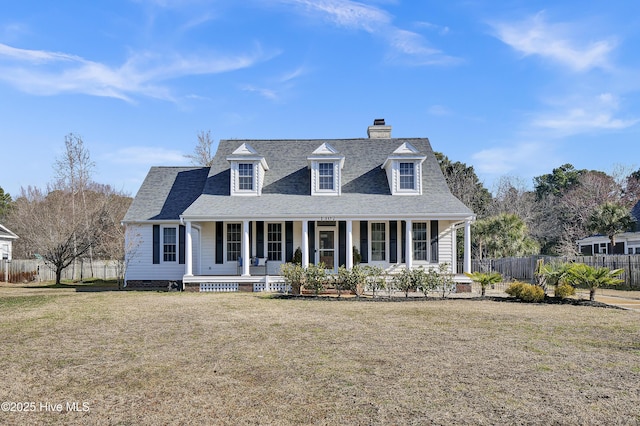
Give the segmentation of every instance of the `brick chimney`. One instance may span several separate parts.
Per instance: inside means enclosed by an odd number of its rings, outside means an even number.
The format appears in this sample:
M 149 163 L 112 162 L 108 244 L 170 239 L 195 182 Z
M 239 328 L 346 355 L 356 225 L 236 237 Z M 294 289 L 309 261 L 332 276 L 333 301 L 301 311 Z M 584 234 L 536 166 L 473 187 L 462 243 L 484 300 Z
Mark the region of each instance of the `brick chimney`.
M 368 127 L 367 134 L 370 139 L 382 139 L 391 138 L 391 126 L 385 126 L 385 119 L 374 119 L 373 125 Z

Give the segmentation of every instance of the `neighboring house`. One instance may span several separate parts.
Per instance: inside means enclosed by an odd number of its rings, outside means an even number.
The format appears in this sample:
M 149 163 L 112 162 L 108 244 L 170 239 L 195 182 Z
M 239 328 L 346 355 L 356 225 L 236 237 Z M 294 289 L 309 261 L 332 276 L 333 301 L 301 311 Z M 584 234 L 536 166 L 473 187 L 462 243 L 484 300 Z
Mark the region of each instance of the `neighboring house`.
M 301 253 L 303 266 L 323 262 L 331 273 L 343 265 L 350 269 L 354 264 L 354 250 L 359 252 L 362 264 L 378 265 L 390 271 L 402 268 L 428 267 L 446 263 L 456 271 L 456 229 L 464 229 L 464 271 L 470 271 L 470 224 L 476 217 L 471 210 L 451 194 L 427 138 L 391 138 L 391 127 L 377 119 L 368 129 L 368 138 L 325 140 L 221 140 L 211 167 L 152 167 L 137 194 L 123 221 L 127 228 L 126 238 L 127 266 L 125 281 L 128 288 L 164 288 L 173 281 L 183 284 L 186 290 L 217 291 L 281 289 L 280 264 L 291 261 L 298 248 Z M 468 282 L 464 276 L 457 276 L 459 282 Z
M 635 223 L 634 228 L 626 232 L 615 235 L 615 247 L 612 248 L 610 240 L 608 236 L 596 235 L 577 240 L 578 252 L 584 255 L 607 254 L 640 254 L 640 201 L 638 201 L 631 211 L 631 215 Z
M 19 237 L 0 223 L 0 260 L 12 260 L 12 242 Z

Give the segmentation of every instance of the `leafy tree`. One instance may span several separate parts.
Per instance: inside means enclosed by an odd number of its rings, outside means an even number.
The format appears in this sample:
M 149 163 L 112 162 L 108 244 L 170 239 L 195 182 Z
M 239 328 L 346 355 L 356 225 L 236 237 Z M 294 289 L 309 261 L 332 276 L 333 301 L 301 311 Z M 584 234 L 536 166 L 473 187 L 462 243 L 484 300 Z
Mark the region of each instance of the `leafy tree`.
M 5 193 L 3 188 L 1 186 L 0 188 L 0 222 L 2 222 L 9 212 L 10 209 L 12 205 L 12 199 L 10 194 L 9 193 Z
M 481 272 L 465 273 L 466 276 L 470 278 L 474 282 L 480 284 L 481 288 L 481 296 L 484 297 L 486 292 L 486 287 L 499 282 L 503 279 L 500 273 L 493 271 L 491 272 L 483 273 Z
M 205 131 L 200 131 L 197 136 L 198 142 L 194 149 L 193 154 L 184 155 L 185 157 L 190 159 L 192 163 L 197 166 L 209 167 L 212 165 L 214 156 L 212 152 L 213 139 L 212 141 L 210 130 Z
M 590 290 L 590 300 L 594 301 L 596 289 L 603 286 L 616 285 L 624 281 L 618 278 L 624 271 L 623 269 L 617 269 L 611 270 L 605 267 L 594 267 L 580 263 L 576 263 L 571 265 L 568 272 L 568 283 L 578 286 L 584 286 Z
M 582 170 L 577 181 L 558 195 L 549 195 L 537 201 L 535 218 L 532 223 L 532 236 L 538 241 L 542 248 L 542 253 L 554 255 L 574 255 L 576 248 L 575 241 L 586 236 L 589 232 L 587 227 L 589 216 L 598 206 L 607 202 L 619 203 L 622 189 L 618 182 L 612 177 L 600 171 L 586 171 Z
M 630 229 L 634 223 L 631 217 L 628 209 L 620 205 L 612 203 L 605 203 L 595 209 L 589 217 L 588 224 L 589 231 L 608 236 L 611 242 L 612 251 L 616 243 L 616 234 L 624 232 Z
M 567 163 L 557 168 L 553 169 L 552 173 L 539 176 L 534 178 L 535 190 L 538 200 L 550 195 L 558 196 L 578 183 L 580 175 L 585 171 L 583 170 L 576 170 L 573 165 Z
M 443 153 L 434 152 L 452 194 L 470 208 L 480 217 L 484 216 L 492 199 L 491 194 L 484 186 L 477 176 L 473 167 L 460 162 L 452 162 Z

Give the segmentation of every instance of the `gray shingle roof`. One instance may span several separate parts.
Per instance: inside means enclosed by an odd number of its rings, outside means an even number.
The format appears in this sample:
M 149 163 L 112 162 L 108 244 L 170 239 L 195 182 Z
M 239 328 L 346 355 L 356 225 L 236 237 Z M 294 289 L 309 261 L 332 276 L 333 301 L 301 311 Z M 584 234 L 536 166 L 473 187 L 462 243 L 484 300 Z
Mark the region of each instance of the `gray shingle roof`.
M 203 167 L 152 167 L 146 177 L 124 218 L 123 222 L 155 220 L 176 220 L 201 194 L 209 172 L 209 168 Z
M 0 238 L 3 239 L 10 239 L 12 240 L 18 238 L 18 236 L 7 228 L 1 224 L 0 225 Z
M 450 193 L 428 140 L 424 138 L 418 139 L 393 138 L 389 139 L 295 140 L 221 140 L 212 165 L 207 176 L 202 168 L 152 168 L 144 182 L 124 220 L 131 221 L 161 219 L 177 219 L 181 214 L 189 218 L 231 218 L 235 217 L 272 218 L 294 218 L 303 216 L 360 217 L 418 216 L 446 219 L 472 216 L 473 212 Z M 404 142 L 409 142 L 427 157 L 423 165 L 423 194 L 419 196 L 391 196 L 386 174 L 380 165 Z M 247 143 L 266 159 L 269 169 L 265 175 L 262 196 L 230 196 L 230 166 L 227 158 L 243 143 Z M 310 175 L 307 159 L 324 141 L 330 143 L 345 159 L 342 175 L 342 196 L 310 196 Z M 199 196 L 193 197 L 199 191 Z

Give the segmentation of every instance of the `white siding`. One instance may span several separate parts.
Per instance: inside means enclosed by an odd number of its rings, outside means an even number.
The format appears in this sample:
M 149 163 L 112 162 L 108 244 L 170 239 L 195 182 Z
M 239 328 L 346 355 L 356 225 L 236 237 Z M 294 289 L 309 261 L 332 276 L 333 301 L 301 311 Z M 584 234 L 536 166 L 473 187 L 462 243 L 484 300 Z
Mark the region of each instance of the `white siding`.
M 129 259 L 126 272 L 126 280 L 181 280 L 185 271 L 185 265 L 178 262 L 163 262 L 161 254 L 161 264 L 153 264 L 153 225 L 133 225 L 129 224 L 124 246 L 128 248 L 127 258 Z M 175 222 L 172 226 L 179 226 Z

